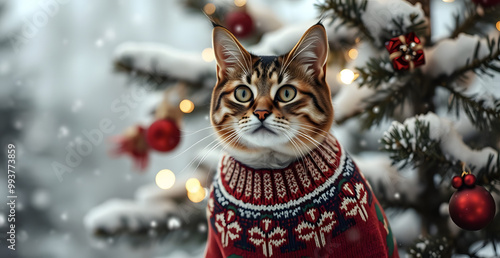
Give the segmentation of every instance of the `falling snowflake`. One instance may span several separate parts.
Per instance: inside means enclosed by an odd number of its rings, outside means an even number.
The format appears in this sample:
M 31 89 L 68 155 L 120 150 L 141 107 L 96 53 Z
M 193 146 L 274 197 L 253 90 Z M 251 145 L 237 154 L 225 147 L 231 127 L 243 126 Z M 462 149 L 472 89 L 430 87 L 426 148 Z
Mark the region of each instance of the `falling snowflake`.
M 200 223 L 198 226 L 198 231 L 203 233 L 207 231 L 207 225 L 203 223 Z
M 58 131 L 57 138 L 59 138 L 59 139 L 67 137 L 69 134 L 69 129 L 65 126 L 61 126 Z
M 82 108 L 83 104 L 84 103 L 80 100 L 75 100 L 77 101 L 73 101 L 75 102 L 73 103 L 71 108 L 72 112 L 77 112 Z
M 48 192 L 48 191 L 41 189 L 37 189 L 32 195 L 32 199 L 31 201 L 34 207 L 38 209 L 45 209 L 49 207 L 50 203 L 50 196 Z
M 115 39 L 116 35 L 115 31 L 113 30 L 115 29 L 110 28 L 106 29 L 106 30 L 104 34 L 106 39 L 111 41 Z
M 168 220 L 167 225 L 170 230 L 174 230 L 180 228 L 181 226 L 181 222 L 178 218 L 174 217 L 173 217 Z
M 103 40 L 99 38 L 99 40 L 98 38 L 95 42 L 96 47 L 100 48 L 101 47 L 104 45 L 104 41 Z
M 65 212 L 63 212 L 60 216 L 61 220 L 66 221 L 68 220 L 68 214 Z
M 14 128 L 16 128 L 18 130 L 22 129 L 23 125 L 23 123 L 19 120 L 18 120 L 14 122 Z

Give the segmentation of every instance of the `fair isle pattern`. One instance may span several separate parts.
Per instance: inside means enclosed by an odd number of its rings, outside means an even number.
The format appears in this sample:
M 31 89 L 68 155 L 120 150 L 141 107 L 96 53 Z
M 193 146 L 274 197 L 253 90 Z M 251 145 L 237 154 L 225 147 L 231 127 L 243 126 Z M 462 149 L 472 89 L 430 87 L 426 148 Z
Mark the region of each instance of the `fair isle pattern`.
M 221 163 L 222 171 L 225 171 L 225 178 L 219 180 L 220 184 L 225 186 L 221 189 L 225 197 L 230 199 L 235 198 L 241 202 L 243 198 L 239 197 L 234 188 L 237 179 L 244 182 L 237 182 L 242 185 L 246 183 L 247 186 L 252 185 L 253 200 L 245 202 L 257 205 L 274 205 L 280 203 L 287 203 L 291 200 L 302 199 L 296 197 L 303 197 L 321 188 L 329 187 L 329 184 L 324 184 L 328 179 L 333 180 L 339 176 L 342 171 L 342 163 L 341 159 L 344 157 L 343 153 L 340 149 L 337 142 L 333 136 L 329 135 L 330 141 L 326 141 L 321 147 L 314 150 L 308 156 L 304 157 L 293 163 L 289 167 L 296 169 L 266 170 L 255 170 L 244 165 L 238 162 L 232 157 L 224 157 Z M 292 196 L 281 189 L 276 187 L 276 182 L 272 183 L 272 173 L 275 179 L 278 177 L 285 180 L 284 185 L 297 185 L 295 177 L 299 178 L 300 183 L 297 188 L 301 188 L 300 196 Z M 334 162 L 329 163 L 333 167 L 326 169 L 320 170 L 320 167 L 328 164 L 317 154 L 323 152 L 327 147 L 332 150 L 338 150 L 332 154 Z M 239 177 L 241 167 L 245 169 L 247 177 Z M 280 198 L 275 198 L 274 191 L 287 194 Z M 228 159 L 227 163 L 228 169 L 224 170 L 223 162 Z M 252 176 L 248 176 L 253 174 L 253 185 L 251 184 Z M 316 157 L 316 161 L 310 157 Z M 287 170 L 289 175 L 285 176 Z M 262 195 L 265 199 L 260 199 Z M 250 188 L 246 190 L 250 191 Z
M 219 173 L 215 176 L 208 207 L 209 223 L 209 238 L 207 257 L 227 257 L 233 255 L 237 257 L 367 257 L 398 257 L 396 246 L 389 226 L 381 208 L 367 183 L 350 157 L 344 151 L 331 134 L 321 145 L 306 156 L 297 160 L 284 169 L 258 170 L 250 168 L 228 156 L 223 157 L 220 162 Z

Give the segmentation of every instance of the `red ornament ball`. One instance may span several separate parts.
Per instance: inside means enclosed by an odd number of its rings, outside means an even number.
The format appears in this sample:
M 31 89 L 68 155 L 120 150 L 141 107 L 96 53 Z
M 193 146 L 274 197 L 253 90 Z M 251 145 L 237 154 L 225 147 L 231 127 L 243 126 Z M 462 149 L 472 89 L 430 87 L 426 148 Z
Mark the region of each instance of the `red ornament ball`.
M 500 0 L 472 0 L 474 3 L 480 5 L 484 7 L 489 7 L 494 6 L 500 4 Z
M 455 224 L 463 229 L 473 231 L 482 229 L 490 223 L 494 217 L 496 208 L 494 200 L 490 193 L 481 186 L 476 185 L 471 188 L 466 187 L 458 190 L 451 197 L 449 204 L 449 210 L 450 216 Z
M 240 11 L 236 12 L 231 12 L 226 16 L 225 21 L 227 28 L 238 38 L 242 38 L 250 36 L 253 33 L 254 29 L 254 24 L 253 20 L 249 14 L 243 11 Z
M 165 152 L 173 150 L 180 142 L 180 132 L 179 128 L 173 120 L 167 119 L 162 120 L 158 120 L 151 124 L 147 131 L 146 136 L 148 144 L 154 149 L 161 152 Z
M 476 177 L 472 174 L 468 174 L 464 176 L 463 181 L 465 185 L 470 187 L 475 185 L 476 179 Z
M 462 177 L 458 176 L 454 176 L 452 179 L 452 186 L 456 189 L 460 188 L 462 186 L 463 182 L 463 181 Z

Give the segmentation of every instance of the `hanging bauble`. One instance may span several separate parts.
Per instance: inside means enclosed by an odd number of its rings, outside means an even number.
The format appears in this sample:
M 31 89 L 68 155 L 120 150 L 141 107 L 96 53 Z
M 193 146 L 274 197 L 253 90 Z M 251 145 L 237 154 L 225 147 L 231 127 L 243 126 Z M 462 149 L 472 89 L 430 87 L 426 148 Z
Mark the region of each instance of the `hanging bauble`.
M 112 154 L 117 155 L 125 154 L 131 156 L 137 168 L 143 170 L 147 167 L 149 150 L 149 146 L 146 140 L 146 129 L 138 125 L 128 128 L 122 135 L 112 138 L 112 141 L 116 143 L 117 147 L 112 151 Z
M 181 138 L 180 135 L 180 130 L 178 126 L 173 119 L 161 119 L 152 123 L 148 129 L 146 135 L 148 144 L 154 149 L 161 152 L 167 152 L 173 150 L 179 143 Z
M 225 23 L 227 28 L 238 38 L 244 38 L 249 36 L 253 33 L 254 29 L 254 23 L 252 18 L 247 12 L 243 11 L 237 11 L 233 12 L 229 12 L 225 18 Z
M 389 57 L 393 64 L 394 69 L 398 71 L 405 70 L 411 70 L 421 65 L 425 64 L 425 60 L 424 55 L 423 46 L 420 40 L 415 33 L 412 32 L 407 34 L 396 37 L 391 39 L 385 43 L 386 48 L 390 54 Z
M 480 5 L 484 7 L 491 7 L 497 5 L 499 5 L 500 4 L 500 0 L 472 0 L 474 3 Z
M 455 224 L 464 229 L 473 231 L 482 229 L 490 223 L 494 217 L 496 208 L 494 200 L 491 194 L 483 187 L 475 184 L 475 176 L 469 173 L 468 174 L 464 173 L 463 177 L 454 177 L 452 180 L 452 185 L 458 189 L 452 196 L 449 203 L 449 214 Z M 462 179 L 462 183 L 458 183 L 458 179 Z

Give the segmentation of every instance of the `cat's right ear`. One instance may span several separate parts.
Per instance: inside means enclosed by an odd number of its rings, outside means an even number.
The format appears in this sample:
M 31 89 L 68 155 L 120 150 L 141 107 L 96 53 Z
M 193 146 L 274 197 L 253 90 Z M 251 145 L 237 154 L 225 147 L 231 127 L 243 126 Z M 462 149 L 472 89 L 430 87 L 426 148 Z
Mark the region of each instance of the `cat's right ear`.
M 220 26 L 216 26 L 213 30 L 213 47 L 217 64 L 217 74 L 219 79 L 224 78 L 229 74 L 235 71 L 242 71 L 243 73 L 248 75 L 251 74 L 251 54 L 245 50 L 243 46 L 239 43 L 235 36 L 225 28 Z

